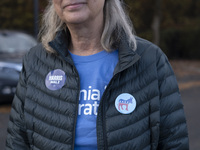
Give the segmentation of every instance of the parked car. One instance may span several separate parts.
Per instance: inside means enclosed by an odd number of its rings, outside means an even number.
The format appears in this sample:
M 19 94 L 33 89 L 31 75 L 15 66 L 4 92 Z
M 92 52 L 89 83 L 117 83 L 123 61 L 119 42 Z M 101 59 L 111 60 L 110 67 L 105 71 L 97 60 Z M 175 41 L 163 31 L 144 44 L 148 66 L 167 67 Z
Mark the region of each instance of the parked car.
M 16 31 L 4 30 L 0 30 L 0 103 L 9 102 L 11 102 L 13 98 L 15 92 L 19 77 L 20 72 L 22 68 L 22 58 L 27 51 L 32 47 L 36 45 L 37 43 L 36 39 L 34 38 L 30 35 L 22 32 Z

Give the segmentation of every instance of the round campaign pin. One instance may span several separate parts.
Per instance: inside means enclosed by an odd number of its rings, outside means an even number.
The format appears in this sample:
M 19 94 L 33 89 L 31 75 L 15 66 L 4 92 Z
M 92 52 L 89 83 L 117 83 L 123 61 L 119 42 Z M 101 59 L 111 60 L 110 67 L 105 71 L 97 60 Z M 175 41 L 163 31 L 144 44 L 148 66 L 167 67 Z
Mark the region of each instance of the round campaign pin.
M 66 76 L 64 71 L 60 69 L 55 69 L 57 70 L 50 71 L 47 75 L 45 80 L 45 84 L 46 86 L 49 90 L 53 90 L 53 91 L 61 89 L 64 85 L 65 84 Z
M 123 114 L 129 114 L 133 112 L 135 110 L 136 106 L 136 101 L 135 99 L 131 94 L 127 93 L 122 93 L 124 94 L 120 94 L 116 99 L 115 102 L 115 106 L 118 111 Z

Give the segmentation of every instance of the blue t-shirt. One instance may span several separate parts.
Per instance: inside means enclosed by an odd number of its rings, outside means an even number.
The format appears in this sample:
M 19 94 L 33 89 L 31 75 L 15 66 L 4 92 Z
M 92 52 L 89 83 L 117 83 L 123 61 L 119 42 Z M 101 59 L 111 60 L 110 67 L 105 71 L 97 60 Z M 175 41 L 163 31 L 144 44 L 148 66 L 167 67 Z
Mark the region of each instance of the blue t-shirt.
M 116 50 L 110 53 L 109 53 L 105 51 L 102 51 L 96 54 L 87 56 L 80 56 L 70 53 L 74 62 L 75 65 L 78 71 L 80 79 L 80 85 L 81 91 L 80 89 L 79 105 L 77 123 L 76 127 L 75 144 L 75 150 L 96 150 L 97 148 L 96 124 L 96 121 L 99 103 L 105 89 L 111 79 L 112 78 L 114 69 L 118 61 L 118 51 Z

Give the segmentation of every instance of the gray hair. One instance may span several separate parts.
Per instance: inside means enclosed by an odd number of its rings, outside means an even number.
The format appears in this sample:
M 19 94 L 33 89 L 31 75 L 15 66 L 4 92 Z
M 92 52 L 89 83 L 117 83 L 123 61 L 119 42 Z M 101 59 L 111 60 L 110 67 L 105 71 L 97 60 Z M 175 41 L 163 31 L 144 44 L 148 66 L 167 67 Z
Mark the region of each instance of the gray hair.
M 119 40 L 120 42 L 121 38 L 125 38 L 121 34 L 124 32 L 126 35 L 126 37 L 130 47 L 134 50 L 136 50 L 137 44 L 136 46 L 136 41 L 135 37 L 133 33 L 133 28 L 132 23 L 123 6 L 124 6 L 122 1 L 118 0 L 105 0 L 104 13 L 104 27 L 103 32 L 101 38 L 101 42 L 102 46 L 105 50 L 110 51 L 114 48 L 118 48 L 116 46 Z M 56 13 L 53 4 L 52 0 L 50 0 L 48 5 L 45 10 L 42 21 L 42 25 L 39 34 L 42 44 L 43 44 L 47 51 L 54 52 L 54 50 L 50 47 L 48 43 L 54 39 L 56 35 L 57 32 L 64 29 L 68 32 L 66 25 L 59 17 Z

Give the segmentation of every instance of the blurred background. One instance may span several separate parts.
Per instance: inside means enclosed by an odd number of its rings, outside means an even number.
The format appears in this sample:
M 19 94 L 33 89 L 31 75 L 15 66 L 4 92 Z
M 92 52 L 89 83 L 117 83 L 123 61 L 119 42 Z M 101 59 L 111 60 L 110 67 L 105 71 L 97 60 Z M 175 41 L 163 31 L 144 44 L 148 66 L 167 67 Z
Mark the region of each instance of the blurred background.
M 200 0 L 123 0 L 126 4 L 127 10 L 134 25 L 136 35 L 146 39 L 160 46 L 168 57 L 176 75 L 178 82 L 185 110 L 188 126 L 190 142 L 190 150 L 200 150 L 200 119 L 198 116 L 200 113 L 200 36 Z M 47 4 L 48 0 L 1 0 L 0 3 L 0 150 L 5 148 L 5 143 L 6 131 L 11 104 L 21 68 L 22 57 L 29 49 L 38 43 L 37 36 L 40 26 L 40 22 L 42 14 Z

